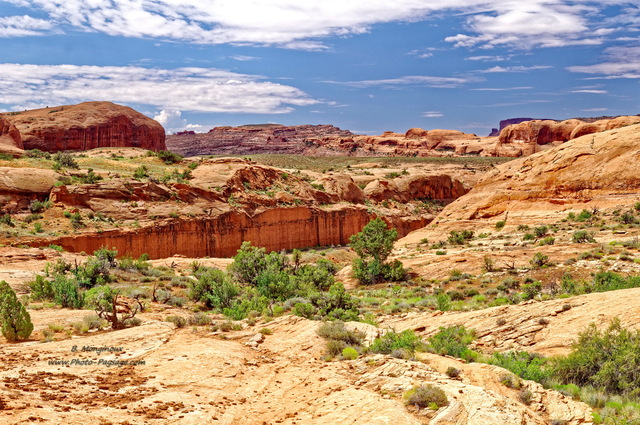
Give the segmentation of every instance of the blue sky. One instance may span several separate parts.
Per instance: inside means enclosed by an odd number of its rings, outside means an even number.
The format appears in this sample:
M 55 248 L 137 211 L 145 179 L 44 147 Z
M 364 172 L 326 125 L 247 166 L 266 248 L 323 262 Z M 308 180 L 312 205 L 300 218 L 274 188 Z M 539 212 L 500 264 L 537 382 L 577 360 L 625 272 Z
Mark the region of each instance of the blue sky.
M 186 129 L 206 131 L 216 125 L 239 125 L 252 123 L 331 124 L 362 134 L 379 134 L 387 130 L 403 132 L 412 127 L 454 129 L 485 135 L 503 119 L 513 117 L 565 118 L 587 116 L 640 114 L 640 1 L 502 0 L 28 0 L 0 0 L 0 110 L 10 111 L 95 100 L 107 100 L 130 106 L 160 121 L 170 132 Z

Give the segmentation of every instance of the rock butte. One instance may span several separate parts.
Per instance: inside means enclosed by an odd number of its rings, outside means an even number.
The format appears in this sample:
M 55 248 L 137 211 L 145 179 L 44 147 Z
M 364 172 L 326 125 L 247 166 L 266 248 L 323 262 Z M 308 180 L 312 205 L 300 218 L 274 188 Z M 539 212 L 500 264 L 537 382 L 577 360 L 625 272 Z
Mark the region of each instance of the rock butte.
M 10 121 L 20 133 L 24 149 L 38 149 L 49 152 L 69 150 L 76 151 L 104 147 L 136 147 L 155 151 L 166 150 L 164 129 L 159 123 L 130 108 L 109 102 L 85 102 L 85 103 L 3 114 L 0 117 Z M 0 132 L 0 146 L 2 143 L 2 132 Z M 0 120 L 0 130 L 2 125 Z

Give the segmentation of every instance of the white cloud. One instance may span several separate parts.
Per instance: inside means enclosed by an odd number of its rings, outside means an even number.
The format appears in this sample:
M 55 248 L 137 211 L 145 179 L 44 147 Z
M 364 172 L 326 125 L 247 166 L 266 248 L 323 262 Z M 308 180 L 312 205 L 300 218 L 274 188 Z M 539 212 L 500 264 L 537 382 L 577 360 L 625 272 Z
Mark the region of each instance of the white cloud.
M 488 69 L 477 71 L 483 73 L 499 73 L 520 72 L 526 72 L 531 71 L 549 69 L 553 67 L 547 66 L 536 65 L 534 66 L 516 66 L 506 67 L 496 66 Z
M 425 86 L 437 88 L 456 88 L 473 80 L 468 78 L 450 77 L 424 76 L 403 76 L 397 78 L 373 80 L 368 80 L 344 82 L 326 81 L 326 83 L 339 84 L 357 88 L 364 88 L 380 86 L 389 88 L 396 87 L 417 85 L 418 86 Z
M 0 98 L 3 104 L 25 106 L 56 105 L 74 103 L 90 100 L 105 100 L 133 105 L 150 105 L 164 110 L 185 111 L 270 114 L 291 112 L 294 106 L 301 106 L 319 103 L 297 88 L 267 81 L 258 76 L 246 75 L 210 68 L 195 68 L 162 69 L 128 66 L 122 67 L 110 66 L 42 65 L 0 64 Z
M 177 110 L 163 110 L 158 114 L 152 118 L 157 121 L 163 126 L 168 133 L 174 133 L 178 131 L 182 131 L 187 125 L 187 120 L 181 117 L 181 111 Z
M 585 112 L 604 112 L 608 110 L 608 108 L 586 108 L 588 109 L 583 109 L 580 111 Z
M 40 19 L 37 19 L 27 15 L 21 16 L 14 16 L 0 17 L 0 38 L 16 37 L 21 36 L 30 36 L 45 35 L 44 31 L 53 29 L 53 25 L 48 21 Z
M 479 56 L 472 56 L 465 59 L 468 60 L 474 61 L 491 62 L 500 62 L 510 60 L 512 57 L 512 55 L 504 56 L 495 56 L 485 55 L 481 55 Z
M 570 92 L 573 93 L 579 93 L 598 94 L 606 94 L 609 92 L 605 90 L 583 89 L 580 90 L 575 90 Z
M 531 86 L 521 86 L 519 87 L 514 87 L 494 88 L 475 88 L 470 90 L 477 91 L 503 91 L 524 90 L 529 90 L 534 88 Z
M 455 13 L 463 12 L 466 17 L 466 33 L 446 38 L 457 46 L 490 48 L 498 46 L 514 46 L 522 48 L 543 47 L 602 43 L 604 37 L 623 28 L 638 24 L 637 2 L 630 0 L 468 0 L 268 0 L 0 0 L 44 13 L 59 28 L 100 32 L 116 36 L 163 39 L 205 44 L 240 44 L 273 45 L 294 49 L 319 50 L 328 48 L 321 39 L 368 32 L 375 24 L 400 21 L 413 22 L 440 15 L 444 12 Z M 619 15 L 605 19 L 597 13 L 606 6 L 620 6 Z
M 572 66 L 567 68 L 569 71 L 577 73 L 600 74 L 607 78 L 640 78 L 640 46 L 618 46 L 605 49 L 604 55 L 605 61 L 598 64 L 583 66 Z
M 422 116 L 428 118 L 436 118 L 443 117 L 444 115 L 444 114 L 438 111 L 429 111 L 424 113 L 423 112 Z

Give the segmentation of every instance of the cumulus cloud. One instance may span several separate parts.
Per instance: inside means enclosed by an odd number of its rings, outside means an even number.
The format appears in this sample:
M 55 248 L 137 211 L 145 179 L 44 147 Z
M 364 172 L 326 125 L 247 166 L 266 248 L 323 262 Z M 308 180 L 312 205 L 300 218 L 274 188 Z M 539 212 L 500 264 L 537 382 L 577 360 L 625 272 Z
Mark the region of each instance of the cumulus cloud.
M 319 50 L 326 49 L 323 38 L 366 33 L 376 24 L 401 21 L 410 22 L 423 20 L 445 12 L 466 14 L 466 32 L 446 38 L 457 46 L 489 48 L 508 45 L 524 48 L 562 46 L 576 44 L 596 44 L 620 26 L 630 26 L 630 19 L 637 25 L 637 5 L 632 0 L 592 0 L 588 1 L 558 0 L 447 0 L 428 1 L 420 0 L 269 0 L 108 0 L 0 0 L 43 13 L 58 27 L 100 32 L 116 36 L 163 39 L 208 44 L 234 43 L 239 44 L 274 45 L 292 49 Z M 619 5 L 619 15 L 605 20 L 597 14 L 602 8 Z
M 158 114 L 152 118 L 157 121 L 163 126 L 168 133 L 173 133 L 178 131 L 182 131 L 187 125 L 187 120 L 182 118 L 181 111 L 177 110 L 163 110 Z
M 208 68 L 155 69 L 130 66 L 122 67 L 111 66 L 43 65 L 0 64 L 0 98 L 3 104 L 11 105 L 34 106 L 67 104 L 90 100 L 105 100 L 136 105 L 149 105 L 165 110 L 164 117 L 170 120 L 172 111 L 186 111 L 271 114 L 291 112 L 294 107 L 319 103 L 297 88 L 266 81 L 261 77 Z

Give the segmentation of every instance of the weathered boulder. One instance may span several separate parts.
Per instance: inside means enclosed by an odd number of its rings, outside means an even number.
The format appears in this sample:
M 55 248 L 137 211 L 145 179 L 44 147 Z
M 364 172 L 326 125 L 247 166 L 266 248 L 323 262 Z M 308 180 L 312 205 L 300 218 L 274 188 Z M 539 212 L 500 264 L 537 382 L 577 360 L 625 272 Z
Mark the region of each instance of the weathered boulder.
M 42 200 L 47 198 L 54 185 L 58 175 L 52 170 L 46 170 L 31 168 L 22 168 L 0 167 L 0 209 L 10 212 L 27 208 L 32 200 L 38 199 Z
M 156 151 L 166 149 L 164 129 L 159 123 L 131 108 L 107 102 L 86 102 L 81 104 L 26 111 L 9 117 L 5 115 L 20 132 L 24 149 L 38 149 L 49 152 L 72 150 L 78 151 L 104 147 L 135 147 Z

